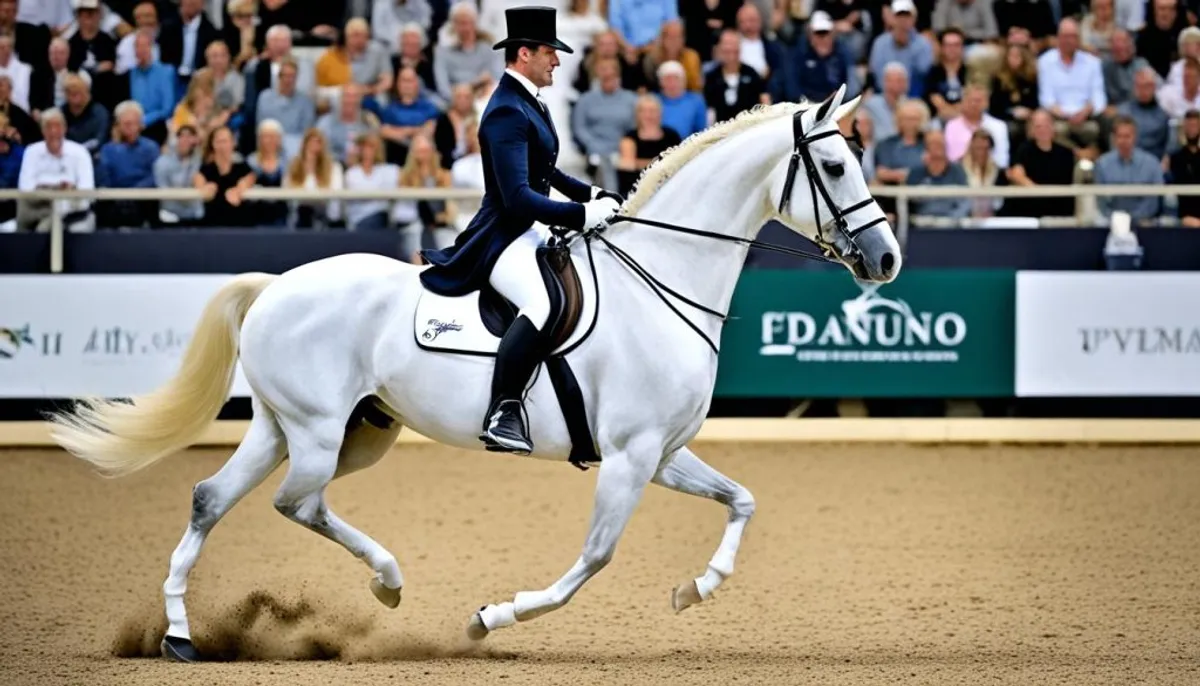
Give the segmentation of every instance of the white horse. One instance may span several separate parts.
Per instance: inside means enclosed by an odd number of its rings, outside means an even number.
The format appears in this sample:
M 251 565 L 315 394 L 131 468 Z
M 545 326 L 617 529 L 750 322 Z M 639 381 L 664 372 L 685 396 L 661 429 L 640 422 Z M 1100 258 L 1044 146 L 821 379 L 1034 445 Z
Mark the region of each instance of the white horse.
M 354 254 L 319 260 L 279 275 L 247 274 L 234 278 L 215 294 L 204 310 L 177 374 L 166 385 L 130 403 L 92 400 L 52 419 L 57 442 L 110 477 L 130 473 L 194 443 L 226 402 L 238 358 L 252 391 L 253 417 L 242 443 L 221 470 L 194 486 L 191 521 L 172 557 L 163 590 L 169 627 L 161 648 L 166 656 L 182 660 L 200 659 L 191 641 L 184 601 L 187 578 L 212 527 L 287 457 L 289 468 L 273 502 L 282 515 L 342 545 L 375 571 L 369 586 L 381 602 L 394 609 L 399 602 L 404 579 L 394 555 L 331 512 L 323 495 L 331 480 L 375 464 L 394 443 L 402 424 L 443 444 L 481 450 L 477 435 L 488 401 L 491 359 L 429 350 L 417 345 L 413 322 L 423 289 L 418 279 L 420 268 L 381 256 Z M 678 314 L 605 243 L 592 242 L 593 261 L 579 261 L 581 281 L 598 283 L 590 334 L 568 354 L 587 407 L 588 422 L 600 456 L 593 515 L 581 555 L 567 573 L 543 590 L 518 592 L 511 601 L 486 606 L 471 616 L 466 629 L 472 639 L 559 608 L 608 563 L 647 483 L 715 500 L 730 510 L 723 537 L 704 574 L 675 588 L 670 599 L 676 612 L 704 600 L 732 574 L 741 536 L 756 507 L 750 491 L 707 465 L 687 447 L 706 417 L 717 374 L 717 355 L 700 334 L 719 342 L 722 319 L 678 304 Z M 602 235 L 679 293 L 711 308 L 726 312 L 747 253 L 746 241 L 772 217 L 811 239 L 865 281 L 890 282 L 900 270 L 900 250 L 881 210 L 870 195 L 858 162 L 836 124 L 854 110 L 859 99 L 843 104 L 844 87 L 819 106 L 784 104 L 761 107 L 692 136 L 649 167 L 621 214 L 669 222 L 733 239 L 729 242 L 627 223 L 610 226 Z M 536 457 L 564 461 L 572 448 L 561 409 L 545 375 L 537 375 L 527 399 Z M 351 422 L 364 401 L 393 422 Z M 573 257 L 587 253 L 576 240 Z

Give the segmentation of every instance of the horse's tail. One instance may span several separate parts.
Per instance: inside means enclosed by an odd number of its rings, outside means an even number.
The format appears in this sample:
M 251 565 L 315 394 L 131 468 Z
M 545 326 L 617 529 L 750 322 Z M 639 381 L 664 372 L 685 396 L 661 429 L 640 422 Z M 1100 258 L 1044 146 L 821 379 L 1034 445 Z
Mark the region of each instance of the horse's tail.
M 276 277 L 268 274 L 248 273 L 236 277 L 220 289 L 206 305 L 184 354 L 179 371 L 163 386 L 143 396 L 133 398 L 132 403 L 99 399 L 81 400 L 72 411 L 51 416 L 51 435 L 58 444 L 76 456 L 92 464 L 103 475 L 112 477 L 123 476 L 146 467 L 194 443 L 222 409 L 232 385 L 237 361 L 241 325 L 249 309 L 262 292 Z

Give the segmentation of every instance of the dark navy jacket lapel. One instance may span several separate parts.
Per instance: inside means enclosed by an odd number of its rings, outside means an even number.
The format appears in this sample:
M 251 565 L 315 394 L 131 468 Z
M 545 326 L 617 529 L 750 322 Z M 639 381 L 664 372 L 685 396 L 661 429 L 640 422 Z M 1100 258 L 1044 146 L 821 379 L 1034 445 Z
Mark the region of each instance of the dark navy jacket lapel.
M 510 75 L 505 73 L 501 81 L 501 85 L 507 80 L 507 87 L 517 92 L 540 116 L 540 117 L 549 129 L 555 141 L 555 153 L 558 153 L 559 141 L 555 127 L 547 109 L 544 109 L 541 104 L 533 94 L 521 83 Z

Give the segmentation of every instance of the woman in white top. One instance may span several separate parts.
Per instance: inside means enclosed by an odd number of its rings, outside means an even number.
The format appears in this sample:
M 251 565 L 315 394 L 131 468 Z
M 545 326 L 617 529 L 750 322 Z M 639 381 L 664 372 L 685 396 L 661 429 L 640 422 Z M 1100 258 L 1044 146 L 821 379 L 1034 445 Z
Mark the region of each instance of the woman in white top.
M 559 38 L 568 45 L 577 46 L 591 45 L 598 34 L 605 32 L 608 28 L 607 21 L 594 10 L 592 0 L 573 0 L 567 12 L 560 12 L 556 31 Z M 543 95 L 549 103 L 553 97 L 560 97 L 564 101 L 572 100 L 580 94 L 575 93 L 570 79 L 578 72 L 580 62 L 583 58 L 583 50 L 578 50 L 570 54 L 559 52 L 560 63 L 554 83 L 543 90 Z
M 356 157 L 360 161 L 345 173 L 344 183 L 347 190 L 380 190 L 397 188 L 399 181 L 399 167 L 385 163 L 384 150 L 381 140 L 376 133 L 369 132 L 359 135 L 355 141 Z M 390 201 L 384 200 L 346 201 L 345 210 L 347 229 L 355 231 L 380 231 L 389 229 L 389 215 Z
M 464 154 L 453 163 L 450 173 L 452 187 L 484 191 L 484 171 L 478 136 L 478 119 L 472 118 L 466 124 L 464 132 L 466 148 Z M 455 227 L 461 234 L 482 205 L 480 200 L 458 200 L 454 202 L 456 210 Z
M 1172 63 L 1164 86 L 1174 86 L 1183 87 L 1183 68 L 1188 57 L 1200 58 L 1200 28 L 1189 26 L 1181 31 L 1177 40 L 1179 58 Z
M 309 190 L 341 190 L 344 186 L 342 166 L 333 159 L 324 135 L 318 128 L 309 128 L 304 135 L 299 154 L 290 162 L 284 183 L 285 187 Z M 314 228 L 323 229 L 340 218 L 341 211 L 339 202 L 335 200 L 301 200 L 296 202 L 296 228 Z

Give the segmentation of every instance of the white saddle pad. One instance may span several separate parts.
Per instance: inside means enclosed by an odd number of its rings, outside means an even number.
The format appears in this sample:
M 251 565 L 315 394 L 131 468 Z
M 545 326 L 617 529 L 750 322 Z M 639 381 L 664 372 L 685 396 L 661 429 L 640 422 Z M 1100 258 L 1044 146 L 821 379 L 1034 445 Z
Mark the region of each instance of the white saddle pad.
M 423 289 L 415 311 L 414 330 L 416 341 L 421 348 L 433 351 L 474 355 L 495 356 L 501 339 L 492 334 L 483 323 L 479 309 L 480 291 L 475 291 L 465 296 L 447 297 Z M 578 344 L 591 332 L 597 315 L 598 296 L 593 269 L 586 256 L 573 252 L 572 259 L 580 281 L 583 301 L 578 323 L 568 339 L 553 352 L 559 353 Z M 529 277 L 541 281 L 541 274 L 532 270 Z

